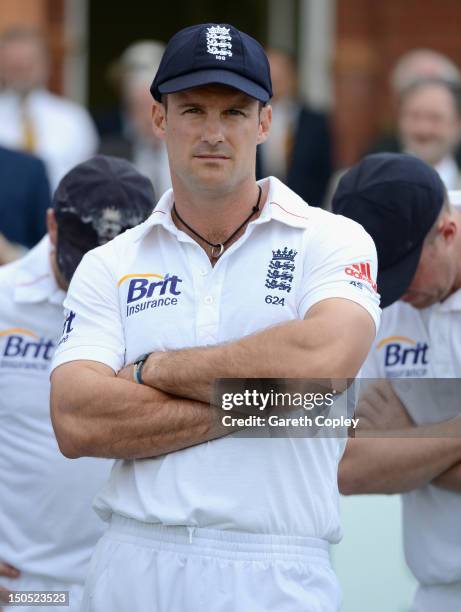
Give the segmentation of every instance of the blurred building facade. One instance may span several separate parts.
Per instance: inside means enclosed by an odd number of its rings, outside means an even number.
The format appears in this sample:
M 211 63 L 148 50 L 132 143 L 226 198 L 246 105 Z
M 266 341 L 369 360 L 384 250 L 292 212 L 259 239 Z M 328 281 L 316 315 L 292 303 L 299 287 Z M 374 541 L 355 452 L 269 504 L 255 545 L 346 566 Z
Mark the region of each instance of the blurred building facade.
M 51 64 L 50 68 L 49 89 L 54 93 L 63 95 L 75 101 L 83 104 L 87 103 L 87 41 L 88 27 L 87 18 L 88 0 L 22 0 L 18 2 L 14 0 L 2 0 L 0 15 L 0 32 L 16 26 L 29 26 L 37 29 L 45 35 L 49 47 Z
M 443 53 L 461 67 L 461 46 L 459 42 L 459 24 L 461 20 L 461 3 L 457 0 L 426 0 L 422 3 L 415 0 L 387 0 L 383 3 L 372 0 L 336 0 L 334 56 L 336 156 L 341 165 L 350 165 L 366 150 L 369 143 L 377 134 L 389 128 L 393 112 L 389 74 L 401 55 L 414 48 L 428 48 Z

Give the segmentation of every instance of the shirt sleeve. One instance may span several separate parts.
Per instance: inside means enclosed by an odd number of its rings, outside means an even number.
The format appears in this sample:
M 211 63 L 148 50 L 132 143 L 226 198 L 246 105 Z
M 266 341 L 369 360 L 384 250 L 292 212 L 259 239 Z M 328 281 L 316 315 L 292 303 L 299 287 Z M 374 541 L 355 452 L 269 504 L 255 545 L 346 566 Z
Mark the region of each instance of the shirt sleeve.
M 97 249 L 85 255 L 73 276 L 64 305 L 66 310 L 62 336 L 52 362 L 52 370 L 66 362 L 77 360 L 93 360 L 107 365 L 117 372 L 124 366 L 125 343 L 118 298 L 117 283 Z
M 339 215 L 334 215 L 329 218 L 330 223 L 323 226 L 319 232 L 307 238 L 304 253 L 304 264 L 302 284 L 298 310 L 302 319 L 313 305 L 327 298 L 345 298 L 357 303 L 367 310 L 373 319 L 377 331 L 379 327 L 380 317 L 379 296 L 376 285 L 377 267 L 377 256 L 374 242 L 360 225 Z

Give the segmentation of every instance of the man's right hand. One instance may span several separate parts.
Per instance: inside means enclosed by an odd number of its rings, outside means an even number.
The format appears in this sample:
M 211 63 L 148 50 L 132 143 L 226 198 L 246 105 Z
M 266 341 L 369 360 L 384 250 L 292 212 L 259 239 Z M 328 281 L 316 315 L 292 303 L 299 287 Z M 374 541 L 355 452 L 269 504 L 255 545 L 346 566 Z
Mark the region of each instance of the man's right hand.
M 13 579 L 17 578 L 21 575 L 18 569 L 5 562 L 0 561 L 0 577 L 5 577 Z M 0 583 L 0 604 L 6 604 L 8 595 L 11 591 L 1 586 Z M 3 608 L 0 607 L 0 612 L 3 612 Z

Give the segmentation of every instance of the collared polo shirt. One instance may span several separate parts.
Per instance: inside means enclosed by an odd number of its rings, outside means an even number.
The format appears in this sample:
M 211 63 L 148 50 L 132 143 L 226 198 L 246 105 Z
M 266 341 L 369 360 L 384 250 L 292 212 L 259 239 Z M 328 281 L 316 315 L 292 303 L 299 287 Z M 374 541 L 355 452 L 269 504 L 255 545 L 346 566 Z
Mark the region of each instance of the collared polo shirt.
M 461 289 L 441 303 L 437 303 L 425 309 L 419 310 L 404 302 L 397 302 L 384 310 L 379 332 L 361 373 L 361 377 L 370 379 L 385 378 L 393 380 L 393 387 L 415 423 L 419 425 L 445 421 L 461 415 L 460 390 L 459 380 L 461 373 Z M 420 583 L 426 585 L 442 584 L 461 581 L 461 494 L 429 484 L 402 495 L 404 544 L 406 559 L 411 570 Z
M 50 244 L 47 236 L 22 259 L 0 268 L 0 560 L 10 563 L 21 571 L 53 579 L 74 583 L 83 582 L 92 549 L 103 531 L 104 524 L 91 511 L 91 501 L 96 491 L 108 477 L 112 462 L 98 459 L 68 460 L 60 453 L 52 428 L 49 411 L 49 373 L 51 361 L 61 333 L 64 292 L 58 288 L 49 261 Z
M 356 222 L 309 206 L 281 182 L 270 177 L 268 196 L 260 216 L 249 223 L 243 236 L 228 248 L 213 267 L 203 249 L 185 233 L 176 228 L 171 218 L 173 191 L 166 192 L 147 221 L 86 255 L 73 278 L 65 304 L 68 313 L 61 341 L 52 367 L 74 360 L 94 360 L 110 366 L 116 372 L 144 353 L 218 344 L 238 339 L 275 324 L 303 318 L 312 306 L 325 298 L 345 298 L 360 304 L 379 326 L 379 298 L 375 290 L 376 254 L 372 240 Z M 338 509 L 337 467 L 345 443 L 340 439 L 248 438 L 235 434 L 156 458 L 116 462 L 110 480 L 95 501 L 96 510 L 107 520 L 113 512 L 145 522 L 289 535 L 314 536 L 336 542 L 340 537 Z

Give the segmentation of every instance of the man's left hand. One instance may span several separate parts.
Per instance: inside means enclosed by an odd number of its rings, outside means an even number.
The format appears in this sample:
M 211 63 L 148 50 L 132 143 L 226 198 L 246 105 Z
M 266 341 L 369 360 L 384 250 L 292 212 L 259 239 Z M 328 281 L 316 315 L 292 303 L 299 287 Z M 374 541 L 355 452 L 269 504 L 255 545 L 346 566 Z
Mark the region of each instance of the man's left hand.
M 382 380 L 371 385 L 367 388 L 361 396 L 357 406 L 356 415 L 359 419 L 358 429 L 366 430 L 398 430 L 412 428 L 414 424 L 405 407 L 395 392 L 390 382 L 386 380 Z

